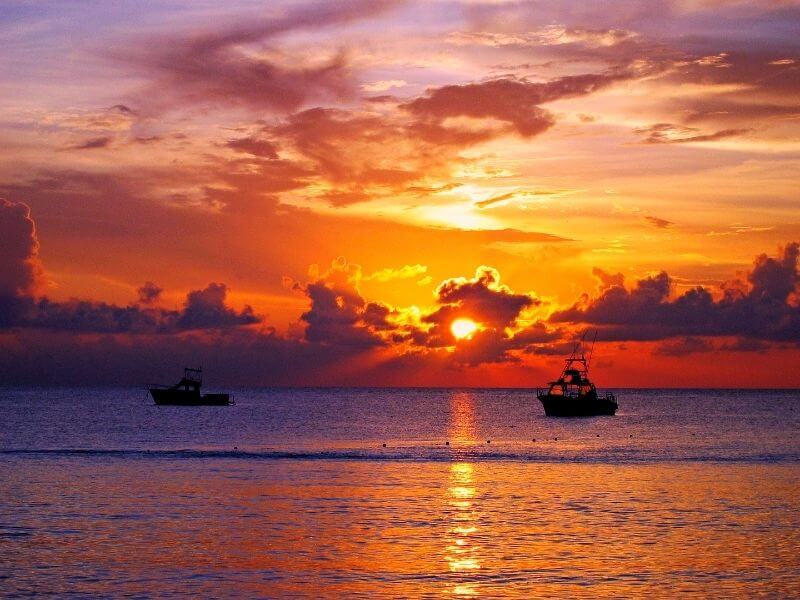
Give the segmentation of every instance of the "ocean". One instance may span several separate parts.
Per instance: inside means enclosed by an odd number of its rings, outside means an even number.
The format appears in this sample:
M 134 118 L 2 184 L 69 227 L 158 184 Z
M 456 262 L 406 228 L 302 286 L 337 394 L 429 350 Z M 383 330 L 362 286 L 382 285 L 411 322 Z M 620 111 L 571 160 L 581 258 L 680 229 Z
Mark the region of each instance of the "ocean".
M 0 388 L 0 592 L 3 596 L 54 595 L 65 597 L 446 597 L 800 597 L 800 390 L 615 390 L 621 406 L 616 417 L 558 419 L 545 417 L 533 391 L 513 389 L 234 389 L 235 407 L 156 407 L 141 389 L 58 389 Z

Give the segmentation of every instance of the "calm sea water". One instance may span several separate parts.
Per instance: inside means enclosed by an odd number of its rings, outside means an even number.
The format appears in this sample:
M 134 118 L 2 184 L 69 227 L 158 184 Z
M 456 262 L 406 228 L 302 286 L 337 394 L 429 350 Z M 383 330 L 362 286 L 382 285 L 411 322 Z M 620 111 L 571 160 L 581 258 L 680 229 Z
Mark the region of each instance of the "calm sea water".
M 0 595 L 275 597 L 463 597 L 672 597 L 676 594 L 721 597 L 799 597 L 800 589 L 800 391 L 618 390 L 621 409 L 616 417 L 570 420 L 546 418 L 532 392 L 521 390 L 386 390 L 382 389 L 238 390 L 234 407 L 157 407 L 137 389 L 0 389 Z

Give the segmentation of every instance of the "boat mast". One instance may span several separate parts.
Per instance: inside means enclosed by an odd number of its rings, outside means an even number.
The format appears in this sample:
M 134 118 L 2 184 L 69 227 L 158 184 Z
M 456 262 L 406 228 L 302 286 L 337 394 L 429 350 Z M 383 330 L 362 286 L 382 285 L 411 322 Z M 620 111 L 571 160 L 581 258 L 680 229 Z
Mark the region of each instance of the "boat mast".
M 582 349 L 583 342 L 584 342 L 589 330 L 587 329 L 576 343 L 569 358 L 565 359 L 565 366 L 562 372 L 562 378 L 565 377 L 567 370 L 569 370 L 574 362 L 580 362 L 583 366 L 583 371 L 588 378 L 588 362 L 585 353 Z M 593 351 L 594 340 L 591 347 Z M 595 330 L 595 340 L 597 333 Z

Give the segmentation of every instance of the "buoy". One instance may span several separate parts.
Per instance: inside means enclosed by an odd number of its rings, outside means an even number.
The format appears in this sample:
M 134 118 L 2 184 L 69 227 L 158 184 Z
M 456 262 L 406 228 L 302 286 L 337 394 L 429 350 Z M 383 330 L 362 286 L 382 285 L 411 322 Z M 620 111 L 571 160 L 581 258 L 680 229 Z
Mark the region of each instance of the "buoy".
M 447 441 L 444 443 L 448 446 L 451 444 L 449 443 L 451 442 Z
M 558 437 L 555 437 L 554 440 L 557 441 L 558 439 Z
M 487 444 L 490 444 L 491 442 L 491 440 L 487 440 Z
M 533 438 L 532 441 L 535 442 L 536 442 L 536 438 Z
M 382 446 L 383 447 L 385 448 L 386 447 L 386 443 L 383 443 Z

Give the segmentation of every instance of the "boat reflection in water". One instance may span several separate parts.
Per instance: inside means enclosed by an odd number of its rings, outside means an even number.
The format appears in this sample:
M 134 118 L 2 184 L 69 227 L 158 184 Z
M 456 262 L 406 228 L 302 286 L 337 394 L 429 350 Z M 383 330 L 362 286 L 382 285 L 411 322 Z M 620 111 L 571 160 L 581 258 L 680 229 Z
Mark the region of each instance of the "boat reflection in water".
M 474 464 L 467 462 L 454 462 L 450 468 L 447 515 L 451 523 L 448 529 L 447 545 L 445 556 L 450 571 L 454 578 L 450 593 L 457 596 L 471 596 L 479 594 L 473 577 L 481 569 L 481 547 L 476 541 L 479 531 L 480 512 L 477 502 L 477 493 L 474 480 Z M 476 444 L 474 421 L 474 405 L 472 396 L 464 391 L 453 395 L 450 401 L 451 416 L 450 427 L 450 436 L 455 447 L 454 451 Z

